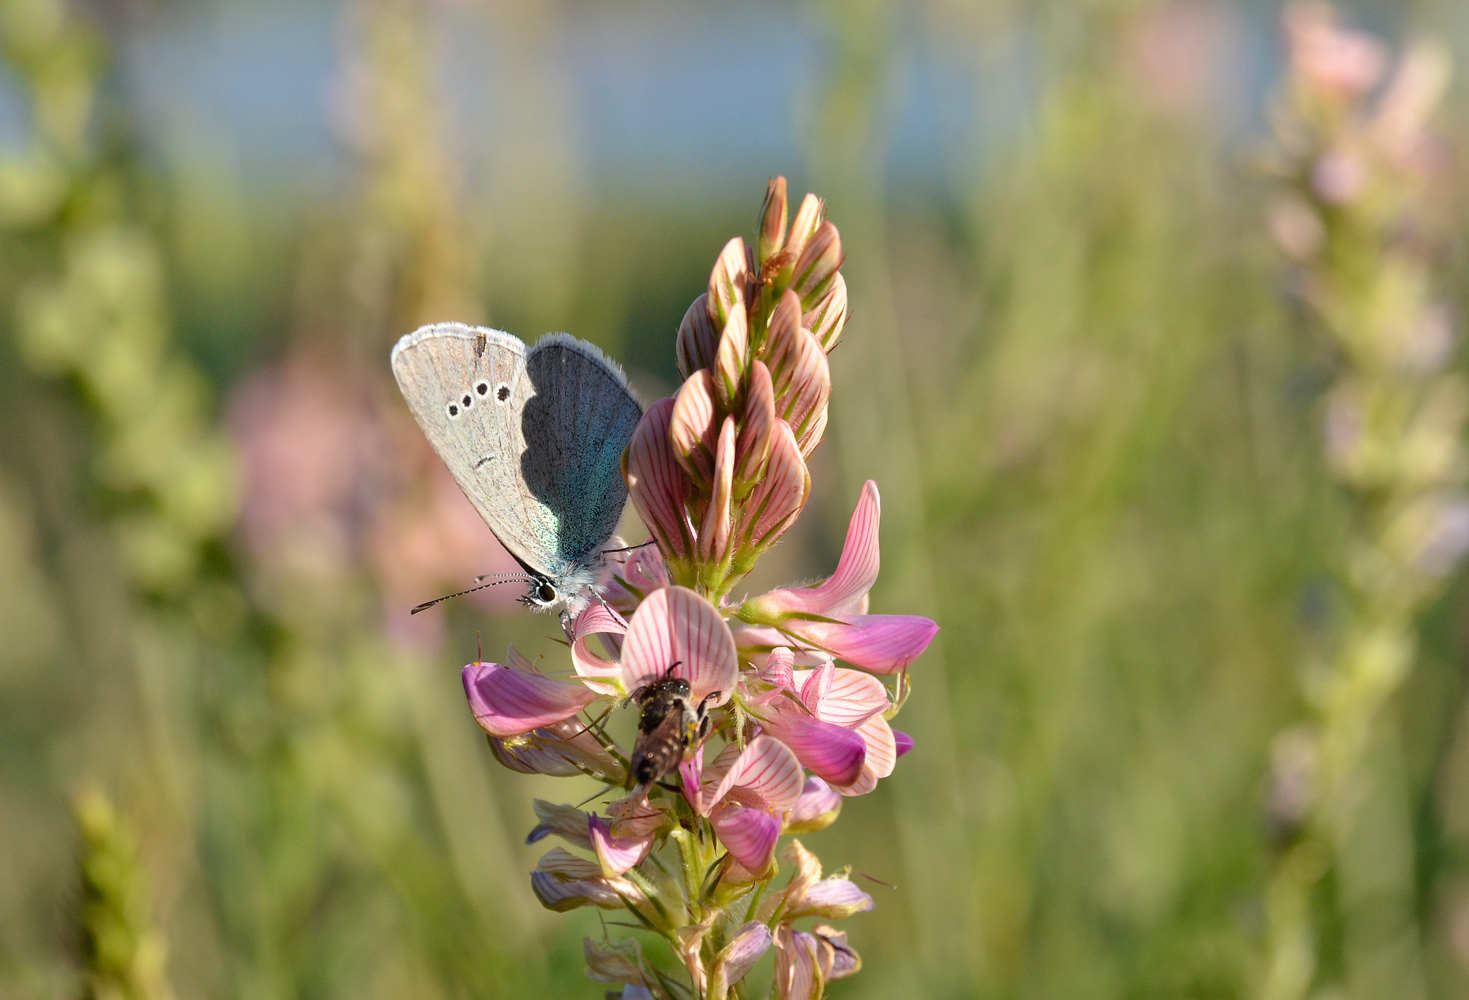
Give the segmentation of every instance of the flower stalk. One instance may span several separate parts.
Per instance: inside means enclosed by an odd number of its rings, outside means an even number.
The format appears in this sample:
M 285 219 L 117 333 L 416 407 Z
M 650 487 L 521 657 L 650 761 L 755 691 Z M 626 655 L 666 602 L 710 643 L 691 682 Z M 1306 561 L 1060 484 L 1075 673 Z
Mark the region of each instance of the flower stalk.
M 621 985 L 624 999 L 745 997 L 744 978 L 768 951 L 775 951 L 776 993 L 782 1000 L 820 998 L 827 983 L 859 971 L 860 957 L 827 923 L 871 909 L 874 901 L 842 872 L 823 878 L 819 860 L 790 835 L 815 832 L 838 820 L 843 798 L 872 791 L 914 742 L 889 726 L 909 688 L 908 669 L 938 631 L 929 618 L 869 614 L 867 594 L 878 577 L 880 502 L 876 483 L 863 488 L 835 574 L 817 586 L 784 588 L 735 602 L 729 592 L 797 520 L 811 493 L 807 460 L 822 441 L 832 386 L 826 354 L 838 343 L 847 312 L 840 236 L 812 194 L 790 216 L 784 177 L 769 183 L 754 246 L 737 237 L 725 245 L 677 334 L 676 357 L 684 382 L 673 396 L 649 405 L 623 457 L 624 477 L 652 544 L 630 551 L 604 596 L 575 619 L 571 645 L 572 677 L 559 680 L 511 647 L 503 664 L 474 662 L 462 670 L 467 701 L 500 762 L 520 772 L 592 777 L 605 787 L 594 810 L 539 801 L 528 842 L 559 838 L 530 876 L 536 897 L 553 911 L 588 906 L 624 911 L 666 954 L 663 963 L 652 960 L 638 939 L 586 941 L 587 973 L 597 982 Z M 630 702 L 642 710 L 638 745 L 621 748 L 603 729 L 601 719 Z

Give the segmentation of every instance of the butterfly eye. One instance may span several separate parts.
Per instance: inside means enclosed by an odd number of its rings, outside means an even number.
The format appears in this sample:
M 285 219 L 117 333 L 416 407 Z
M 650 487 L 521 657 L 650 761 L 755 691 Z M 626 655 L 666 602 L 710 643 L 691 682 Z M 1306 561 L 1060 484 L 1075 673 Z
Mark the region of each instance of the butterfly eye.
M 538 590 L 538 596 L 543 603 L 552 603 L 556 598 L 556 590 L 548 583 L 542 583 Z
M 449 403 L 447 409 L 447 413 L 450 418 L 456 418 L 459 414 L 459 406 L 454 403 Z
M 477 394 L 484 397 L 489 391 L 489 386 L 487 382 L 481 381 L 474 387 Z
M 496 397 L 499 401 L 503 402 L 508 399 L 511 390 L 507 384 L 501 384 L 496 391 Z

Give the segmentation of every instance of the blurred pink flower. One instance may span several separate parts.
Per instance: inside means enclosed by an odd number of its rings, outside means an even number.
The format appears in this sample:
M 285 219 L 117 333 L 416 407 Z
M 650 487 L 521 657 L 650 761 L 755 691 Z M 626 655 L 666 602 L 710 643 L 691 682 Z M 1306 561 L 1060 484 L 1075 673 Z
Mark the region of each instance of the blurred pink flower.
M 1333 8 L 1328 3 L 1309 0 L 1288 5 L 1283 14 L 1290 63 L 1293 73 L 1305 84 L 1322 97 L 1341 102 L 1349 102 L 1362 96 L 1378 82 L 1385 67 L 1385 55 L 1379 43 L 1366 34 L 1342 27 Z

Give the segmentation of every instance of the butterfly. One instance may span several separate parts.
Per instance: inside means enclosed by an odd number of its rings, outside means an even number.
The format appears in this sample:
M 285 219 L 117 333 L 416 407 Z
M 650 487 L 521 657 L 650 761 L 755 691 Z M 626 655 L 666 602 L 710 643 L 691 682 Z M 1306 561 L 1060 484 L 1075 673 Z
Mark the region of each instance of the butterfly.
M 620 368 L 595 346 L 561 333 L 545 335 L 531 347 L 506 332 L 454 323 L 428 325 L 399 339 L 390 356 L 394 376 L 414 418 L 470 502 L 526 574 L 514 577 L 530 584 L 522 602 L 535 611 L 559 610 L 564 628 L 593 601 L 612 574 L 603 548 L 612 536 L 628 496 L 619 462 L 643 413 Z

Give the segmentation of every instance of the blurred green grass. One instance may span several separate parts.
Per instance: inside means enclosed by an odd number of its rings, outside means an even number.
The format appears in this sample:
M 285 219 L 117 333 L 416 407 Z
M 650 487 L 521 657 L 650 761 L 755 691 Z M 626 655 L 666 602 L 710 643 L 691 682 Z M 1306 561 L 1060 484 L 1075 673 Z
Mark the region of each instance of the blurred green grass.
M 776 555 L 786 579 L 829 573 L 860 482 L 875 477 L 884 491 L 884 573 L 872 606 L 932 614 L 942 639 L 915 669 L 916 695 L 897 723 L 918 741 L 891 780 L 810 841 L 829 867 L 846 865 L 898 886 L 847 928 L 866 965 L 834 997 L 1236 997 L 1251 993 L 1263 930 L 1260 894 L 1273 854 L 1262 805 L 1274 735 L 1301 717 L 1298 671 L 1329 642 L 1346 514 L 1319 457 L 1319 401 L 1332 364 L 1291 304 L 1262 223 L 1266 184 L 1250 169 L 1251 137 L 1210 92 L 1148 75 L 1147 40 L 1201 54 L 1274 11 L 1209 5 L 817 5 L 799 13 L 823 42 L 797 122 L 807 162 L 761 166 L 748 188 L 713 187 L 661 204 L 641 192 L 573 195 L 551 69 L 516 91 L 532 123 L 516 134 L 481 192 L 462 175 L 435 106 L 433 8 L 389 0 L 344 6 L 345 66 L 366 73 L 362 109 L 414 129 L 346 141 L 349 182 L 324 202 L 244 185 L 225 145 L 185 134 L 160 158 L 132 131 L 128 89 L 103 75 L 97 119 L 66 163 L 70 201 L 40 221 L 11 217 L 0 249 L 0 845 L 0 995 L 45 997 L 78 993 L 78 847 L 66 802 L 83 782 L 103 782 L 136 822 L 179 997 L 597 996 L 580 971 L 580 936 L 599 933 L 596 913 L 544 914 L 528 894 L 530 798 L 568 798 L 564 784 L 498 770 L 463 707 L 455 670 L 476 647 L 555 653 L 549 621 L 462 604 L 421 633 L 402 633 L 403 593 L 379 554 L 392 525 L 431 515 L 424 458 L 398 436 L 404 418 L 386 374 L 387 345 L 445 304 L 526 336 L 562 328 L 606 346 L 651 398 L 673 387 L 673 331 L 724 239 L 751 228 L 764 172 L 784 171 L 826 196 L 847 248 L 854 317 L 835 357 L 832 440 L 813 460 L 813 505 Z M 141 234 L 160 263 L 162 307 L 121 363 L 186 373 L 202 387 L 188 434 L 242 436 L 230 400 L 283 358 L 327 358 L 321 392 L 391 451 L 307 470 L 332 481 L 286 510 L 283 543 L 262 545 L 235 523 L 192 533 L 188 574 L 165 587 L 130 563 L 124 530 L 145 515 L 173 525 L 168 503 L 103 462 L 115 428 L 88 374 L 89 352 L 60 376 L 28 356 L 16 303 L 66 271 L 73 247 L 104 221 Z M 1425 622 L 1423 655 L 1388 719 L 1414 832 L 1430 990 L 1446 997 L 1469 991 L 1469 743 L 1463 728 L 1464 589 L 1456 582 Z M 1019 47 L 1037 92 L 1022 125 L 977 162 L 951 162 L 945 191 L 910 190 L 885 176 L 886 90 L 914 20 L 975 66 L 976 85 L 1024 89 L 999 49 Z M 576 7 L 531 5 L 495 15 L 529 62 Z M 1442 7 L 1366 10 L 1374 26 L 1452 28 Z M 124 32 L 105 16 L 58 38 L 104 53 Z M 1446 288 L 1465 287 L 1462 259 L 1445 261 Z M 11 0 L 14 27 L 41 0 Z M 431 573 L 415 586 L 456 585 Z

